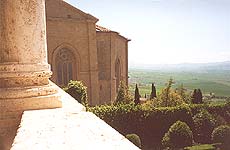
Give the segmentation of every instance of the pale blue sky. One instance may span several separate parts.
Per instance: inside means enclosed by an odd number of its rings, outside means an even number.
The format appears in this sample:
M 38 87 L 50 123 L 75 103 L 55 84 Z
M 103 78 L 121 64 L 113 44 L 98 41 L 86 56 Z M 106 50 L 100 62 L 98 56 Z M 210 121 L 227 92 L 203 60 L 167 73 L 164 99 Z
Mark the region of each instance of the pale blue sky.
M 87 13 L 89 13 L 99 19 L 98 24 L 120 33 L 124 36 L 132 40 L 129 44 L 129 64 L 163 64 L 186 63 L 200 63 L 207 62 L 230 61 L 230 0 L 66 0 L 66 1 Z

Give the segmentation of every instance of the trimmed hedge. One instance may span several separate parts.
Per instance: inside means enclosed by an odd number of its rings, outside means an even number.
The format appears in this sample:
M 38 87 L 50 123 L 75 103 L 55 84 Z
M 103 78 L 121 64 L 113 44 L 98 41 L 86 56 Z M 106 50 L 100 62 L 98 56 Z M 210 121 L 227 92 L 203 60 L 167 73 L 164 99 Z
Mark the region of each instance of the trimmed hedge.
M 173 149 L 178 148 L 182 148 L 186 146 L 191 146 L 193 142 L 193 134 L 190 128 L 186 123 L 179 121 L 177 121 L 170 127 L 168 132 L 166 133 L 165 134 L 162 140 L 162 144 L 164 147 L 173 148 Z
M 163 136 L 168 130 L 170 126 L 180 118 L 181 121 L 185 122 L 190 125 L 192 124 L 192 115 L 190 109 L 187 107 L 180 107 L 162 108 L 144 109 L 139 105 L 135 106 L 133 102 L 132 104 L 124 104 L 116 105 L 108 106 L 110 105 L 97 106 L 89 109 L 94 113 L 124 135 L 131 133 L 135 133 L 140 136 L 143 145 L 157 145 L 155 144 L 160 143 Z
M 190 107 L 193 114 L 196 114 L 200 112 L 200 110 L 204 109 L 208 111 L 210 113 L 214 115 L 219 115 L 225 119 L 226 121 L 229 120 L 230 120 L 230 103 L 225 103 L 227 104 L 195 104 L 188 106 Z
M 184 150 L 216 150 L 216 147 L 218 147 L 214 144 L 203 144 L 201 145 L 197 145 L 190 147 L 185 147 Z
M 230 138 L 230 126 L 226 125 L 221 125 L 223 126 L 220 126 L 214 129 L 212 133 L 212 139 L 214 143 L 222 143 L 222 145 L 223 149 L 230 149 L 230 144 L 229 146 Z
M 192 105 L 190 106 L 186 105 L 174 107 L 165 107 L 157 108 L 147 107 L 143 107 L 140 105 L 135 106 L 134 103 L 129 104 L 107 105 L 98 106 L 89 108 L 89 110 L 95 114 L 124 135 L 131 133 L 135 133 L 141 137 L 142 141 L 142 146 L 153 147 L 160 147 L 161 140 L 164 135 L 168 130 L 172 124 L 179 120 L 186 123 L 189 127 L 193 129 L 193 121 L 192 117 L 198 112 L 202 109 L 207 109 L 211 114 L 214 113 L 219 115 L 223 117 L 227 121 L 225 114 L 230 110 L 230 105 L 221 104 L 217 105 L 206 105 L 202 104 L 198 105 Z
M 205 144 L 206 143 L 210 143 L 211 141 L 211 134 L 213 130 L 215 127 L 215 120 L 213 116 L 206 110 L 202 110 L 201 112 L 196 114 L 193 118 L 194 124 L 193 130 L 194 138 L 196 142 Z
M 140 137 L 136 134 L 128 134 L 127 133 L 126 138 L 130 141 L 135 145 L 140 148 L 141 148 L 141 141 Z

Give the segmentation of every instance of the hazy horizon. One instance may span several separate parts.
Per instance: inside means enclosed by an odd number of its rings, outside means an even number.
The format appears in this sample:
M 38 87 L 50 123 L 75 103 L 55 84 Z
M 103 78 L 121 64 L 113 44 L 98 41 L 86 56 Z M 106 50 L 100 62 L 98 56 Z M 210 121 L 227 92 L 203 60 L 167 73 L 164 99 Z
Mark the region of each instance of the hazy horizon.
M 139 65 L 137 66 L 148 65 L 157 65 L 155 66 L 162 65 L 178 65 L 189 64 L 194 65 L 192 64 L 197 65 L 201 64 L 199 65 L 212 64 L 225 63 L 229 63 L 230 65 L 230 60 L 226 60 L 222 61 L 217 61 L 203 62 L 186 62 L 172 63 L 155 63 L 153 64 L 149 63 L 151 64 L 145 63 L 136 63 L 128 64 L 132 66 Z
M 97 24 L 118 32 L 122 35 L 132 40 L 129 44 L 129 65 L 150 64 L 169 64 L 192 63 L 204 63 L 230 61 L 230 0 L 169 0 L 146 0 L 140 1 L 136 0 L 132 1 L 128 0 L 124 1 L 120 0 L 115 1 L 109 0 L 102 0 L 98 1 L 90 0 L 79 1 L 73 0 L 65 0 L 79 9 L 94 16 L 100 20 Z
M 136 69 L 153 70 L 162 70 L 179 71 L 177 70 L 184 71 L 193 71 L 198 70 L 202 71 L 209 70 L 215 70 L 230 71 L 230 61 L 221 61 L 223 62 L 219 62 L 203 63 L 186 63 L 168 64 L 133 64 L 129 65 L 129 69 Z

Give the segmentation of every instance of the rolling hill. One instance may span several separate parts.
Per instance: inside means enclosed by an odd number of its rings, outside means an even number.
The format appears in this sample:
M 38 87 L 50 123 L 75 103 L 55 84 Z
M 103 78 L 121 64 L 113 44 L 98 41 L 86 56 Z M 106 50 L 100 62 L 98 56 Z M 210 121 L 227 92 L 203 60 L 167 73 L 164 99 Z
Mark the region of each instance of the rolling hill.
M 151 83 L 153 82 L 156 84 L 158 92 L 163 87 L 170 77 L 172 77 L 176 83 L 174 86 L 176 87 L 183 83 L 185 88 L 191 91 L 196 88 L 200 88 L 203 92 L 207 94 L 211 92 L 218 96 L 223 96 L 230 97 L 230 61 L 226 62 L 211 63 L 201 64 L 188 64 L 166 65 L 154 65 L 138 66 L 134 66 L 130 67 L 129 72 L 129 84 L 132 91 L 135 84 L 138 83 L 140 88 L 140 91 L 142 95 L 150 93 L 151 87 Z

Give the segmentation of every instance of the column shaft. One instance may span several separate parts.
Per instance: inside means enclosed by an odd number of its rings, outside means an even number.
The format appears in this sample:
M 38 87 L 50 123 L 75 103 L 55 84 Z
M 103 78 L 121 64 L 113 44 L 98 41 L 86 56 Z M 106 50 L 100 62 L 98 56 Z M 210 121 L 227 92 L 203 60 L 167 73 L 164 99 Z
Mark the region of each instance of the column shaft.
M 0 3 L 0 148 L 9 149 L 15 134 L 17 127 L 20 122 L 20 117 L 23 111 L 37 109 L 44 109 L 61 107 L 61 102 L 55 85 L 49 81 L 52 73 L 47 62 L 46 26 L 45 11 L 45 0 L 1 0 Z

